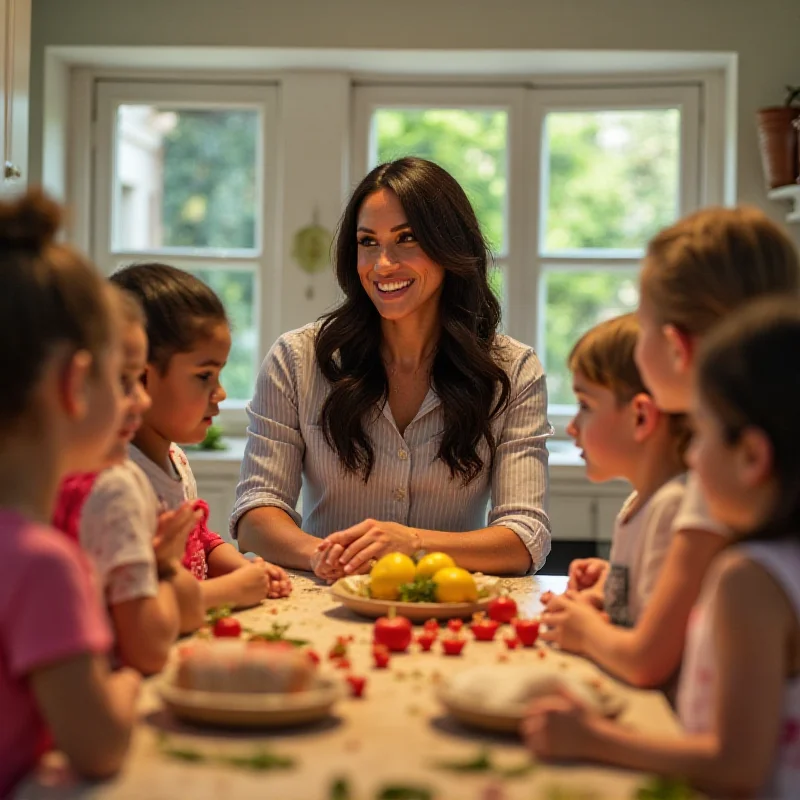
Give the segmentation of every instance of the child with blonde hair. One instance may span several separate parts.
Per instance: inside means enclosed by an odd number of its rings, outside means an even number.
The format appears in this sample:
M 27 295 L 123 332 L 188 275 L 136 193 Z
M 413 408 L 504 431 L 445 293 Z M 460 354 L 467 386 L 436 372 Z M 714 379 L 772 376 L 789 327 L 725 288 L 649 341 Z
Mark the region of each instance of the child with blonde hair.
M 800 287 L 800 265 L 797 252 L 789 237 L 761 212 L 751 207 L 709 208 L 691 214 L 656 235 L 647 248 L 641 272 L 638 317 L 641 329 L 636 348 L 636 362 L 658 408 L 676 413 L 688 412 L 694 383 L 697 353 L 704 339 L 722 319 L 758 296 L 787 295 L 797 300 Z M 547 628 L 542 637 L 568 650 L 587 656 L 613 674 L 641 687 L 661 686 L 674 676 L 681 662 L 688 618 L 710 563 L 728 541 L 729 529 L 709 514 L 694 477 L 690 471 L 685 496 L 673 524 L 674 532 L 650 602 L 633 629 L 609 628 L 594 610 L 567 597 L 558 597 L 541 617 Z
M 594 715 L 568 696 L 558 696 L 535 703 L 523 727 L 528 746 L 539 756 L 596 760 L 688 780 L 702 790 L 724 797 L 797 798 L 800 787 L 800 415 L 800 371 L 787 368 L 787 360 L 800 355 L 800 306 L 796 298 L 763 298 L 723 322 L 703 343 L 692 391 L 692 416 L 696 432 L 688 456 L 710 514 L 729 531 L 728 548 L 717 557 L 703 582 L 701 595 L 692 613 L 678 695 L 678 712 L 685 731 L 681 737 L 646 735 Z
M 131 458 L 146 474 L 162 506 L 168 510 L 177 510 L 187 501 L 193 504 L 198 500 L 196 484 L 187 457 L 176 443 L 201 443 L 226 396 L 220 377 L 231 347 L 230 326 L 222 303 L 210 287 L 191 274 L 164 264 L 150 263 L 129 266 L 111 275 L 111 282 L 136 296 L 146 316 L 148 351 L 144 382 L 151 404 L 134 436 L 130 452 Z M 287 597 L 291 590 L 289 578 L 283 569 L 260 559 L 249 560 L 206 526 L 207 513 L 188 537 L 183 563 L 202 583 L 205 608 L 223 605 L 242 607 L 255 605 L 265 598 Z
M 158 500 L 146 474 L 128 457 L 128 447 L 151 403 L 142 382 L 147 360 L 147 342 L 144 314 L 136 299 L 123 290 L 115 290 L 119 297 L 117 310 L 122 329 L 122 364 L 123 414 L 119 432 L 108 454 L 103 471 L 74 474 L 62 483 L 53 524 L 76 540 L 92 560 L 108 607 L 115 635 L 116 650 L 122 662 L 147 675 L 160 671 L 165 665 L 172 645 L 180 633 L 192 632 L 203 624 L 205 617 L 200 583 L 181 564 L 188 536 L 200 519 L 202 513 L 187 502 L 176 510 L 159 514 Z
M 127 668 L 111 674 L 107 658 L 111 637 L 89 565 L 78 547 L 49 525 L 59 483 L 68 472 L 97 469 L 116 435 L 120 419 L 120 347 L 111 304 L 112 292 L 85 258 L 55 239 L 61 220 L 61 208 L 38 190 L 29 190 L 19 201 L 0 201 L 0 269 L 4 286 L 0 298 L 0 370 L 4 376 L 0 402 L 0 734 L 0 796 L 6 797 L 52 742 L 66 754 L 75 770 L 87 777 L 107 777 L 119 768 L 128 749 L 140 679 L 139 673 Z
M 581 451 L 589 480 L 597 483 L 623 477 L 634 487 L 616 519 L 609 562 L 596 558 L 575 560 L 570 564 L 568 592 L 585 599 L 608 614 L 611 624 L 633 625 L 648 602 L 671 537 L 673 520 L 684 495 L 685 483 L 683 452 L 689 440 L 684 418 L 660 412 L 642 381 L 633 356 L 640 331 L 635 315 L 627 314 L 601 323 L 585 334 L 574 346 L 568 360 L 579 410 L 566 429 Z

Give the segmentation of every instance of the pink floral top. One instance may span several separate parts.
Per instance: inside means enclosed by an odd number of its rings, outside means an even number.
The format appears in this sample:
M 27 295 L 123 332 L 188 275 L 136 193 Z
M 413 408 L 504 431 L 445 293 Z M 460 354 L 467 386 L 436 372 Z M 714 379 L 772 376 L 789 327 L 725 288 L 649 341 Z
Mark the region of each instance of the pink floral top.
M 198 499 L 196 482 L 185 454 L 178 445 L 172 444 L 169 453 L 174 475 L 169 475 L 134 446 L 130 446 L 130 457 L 147 475 L 155 491 L 163 510 L 175 510 L 187 501 L 202 510 L 203 514 L 200 521 L 188 538 L 183 563 L 184 567 L 201 581 L 208 576 L 208 557 L 213 550 L 225 541 L 220 536 L 208 529 L 208 505 L 202 500 Z
M 713 577 L 705 583 L 700 599 L 691 614 L 687 635 L 686 649 L 677 700 L 678 713 L 684 727 L 691 733 L 702 733 L 712 729 L 715 723 L 715 692 L 718 673 L 713 632 L 714 600 L 717 580 Z M 766 786 L 757 796 L 779 799 L 797 798 L 800 785 L 800 676 L 786 681 L 782 709 L 782 730 L 776 753 L 772 772 Z M 800 620 L 800 544 L 793 541 L 762 541 L 736 545 L 747 557 L 761 565 L 774 577 L 786 594 Z

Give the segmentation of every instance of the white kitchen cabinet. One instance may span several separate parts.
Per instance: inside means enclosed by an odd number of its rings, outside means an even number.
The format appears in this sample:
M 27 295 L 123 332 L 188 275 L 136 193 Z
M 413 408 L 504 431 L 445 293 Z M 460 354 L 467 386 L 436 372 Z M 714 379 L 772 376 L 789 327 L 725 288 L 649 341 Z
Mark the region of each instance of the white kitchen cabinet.
M 0 0 L 0 90 L 2 94 L 2 118 L 0 122 L 0 149 L 3 157 L 1 193 L 5 194 L 24 188 L 27 182 L 28 164 L 30 44 L 31 0 Z

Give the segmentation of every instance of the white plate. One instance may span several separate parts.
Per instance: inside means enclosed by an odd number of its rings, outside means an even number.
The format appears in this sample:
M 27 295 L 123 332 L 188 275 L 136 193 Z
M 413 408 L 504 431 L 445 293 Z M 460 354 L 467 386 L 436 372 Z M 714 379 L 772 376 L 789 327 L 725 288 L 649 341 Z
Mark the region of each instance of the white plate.
M 499 592 L 500 582 L 498 578 L 489 576 L 475 575 L 475 580 L 479 590 L 487 590 L 488 594 L 474 603 L 437 603 L 421 602 L 417 603 L 372 599 L 359 592 L 369 580 L 368 574 L 339 579 L 330 588 L 332 595 L 345 606 L 366 617 L 375 618 L 387 615 L 390 609 L 394 608 L 397 614 L 408 618 L 413 622 L 423 622 L 431 618 L 442 620 L 453 618 L 469 618 L 474 613 L 486 610 L 491 599 Z
M 487 690 L 482 697 L 479 692 L 467 692 L 461 685 L 457 690 L 453 684 L 459 682 L 459 676 L 455 676 L 440 686 L 437 692 L 438 698 L 450 714 L 464 724 L 486 730 L 509 733 L 517 733 L 532 698 L 519 703 L 495 702 L 500 699 L 497 694 L 510 687 L 510 681 L 503 681 L 504 670 L 510 675 L 520 669 L 532 674 L 542 673 L 542 689 L 545 694 L 554 691 L 556 686 L 562 686 L 595 711 L 607 717 L 616 717 L 625 706 L 625 697 L 606 681 L 601 680 L 599 689 L 591 683 L 591 679 L 561 672 L 555 673 L 549 668 L 541 670 L 531 663 L 520 667 L 501 668 L 496 665 L 475 667 L 468 670 L 485 681 Z
M 178 687 L 169 679 L 163 678 L 157 689 L 166 706 L 179 718 L 188 722 L 219 726 L 255 728 L 271 728 L 309 723 L 323 718 L 329 714 L 333 705 L 343 694 L 342 684 L 330 678 L 316 677 L 316 686 L 306 691 L 283 694 L 224 693 L 190 690 Z

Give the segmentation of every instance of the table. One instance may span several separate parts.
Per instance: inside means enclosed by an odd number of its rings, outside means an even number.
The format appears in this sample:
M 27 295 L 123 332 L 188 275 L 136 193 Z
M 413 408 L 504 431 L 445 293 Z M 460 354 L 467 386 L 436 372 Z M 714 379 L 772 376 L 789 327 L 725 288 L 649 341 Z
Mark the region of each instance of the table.
M 291 622 L 290 636 L 311 640 L 318 652 L 325 654 L 338 634 L 355 636 L 350 649 L 353 672 L 369 676 L 365 698 L 342 698 L 330 719 L 307 727 L 274 732 L 234 732 L 192 728 L 175 721 L 161 708 L 154 679 L 146 681 L 141 700 L 141 720 L 135 731 L 127 765 L 118 777 L 101 785 L 70 782 L 45 771 L 27 781 L 17 792 L 17 800 L 49 800 L 92 797 L 101 800 L 204 798 L 271 800 L 328 800 L 333 779 L 344 775 L 354 789 L 352 800 L 374 800 L 379 789 L 389 784 L 421 785 L 434 789 L 437 800 L 508 800 L 559 797 L 617 800 L 632 796 L 645 777 L 639 774 L 589 765 L 540 765 L 524 777 L 502 780 L 491 775 L 447 772 L 432 763 L 442 759 L 469 759 L 484 746 L 489 747 L 497 763 L 516 767 L 528 758 L 522 745 L 515 738 L 470 731 L 449 718 L 435 699 L 434 673 L 444 677 L 472 664 L 497 662 L 502 656 L 512 663 L 538 663 L 538 648 L 506 652 L 502 641 L 484 643 L 469 641 L 461 657 L 447 657 L 437 652 L 394 655 L 389 670 L 375 670 L 371 663 L 371 623 L 338 606 L 325 587 L 303 572 L 295 574 L 293 596 L 236 614 L 244 626 L 265 631 L 275 622 Z M 284 771 L 259 772 L 216 764 L 188 763 L 163 754 L 158 744 L 166 731 L 170 744 L 209 753 L 250 754 L 263 744 L 276 753 L 296 758 L 296 766 Z M 634 689 L 615 683 L 628 701 L 620 721 L 647 732 L 678 733 L 679 725 L 661 693 Z M 563 591 L 566 578 L 529 577 L 503 580 L 524 614 L 538 614 L 541 590 Z M 566 669 L 599 672 L 590 662 L 547 648 L 545 658 L 557 660 Z

